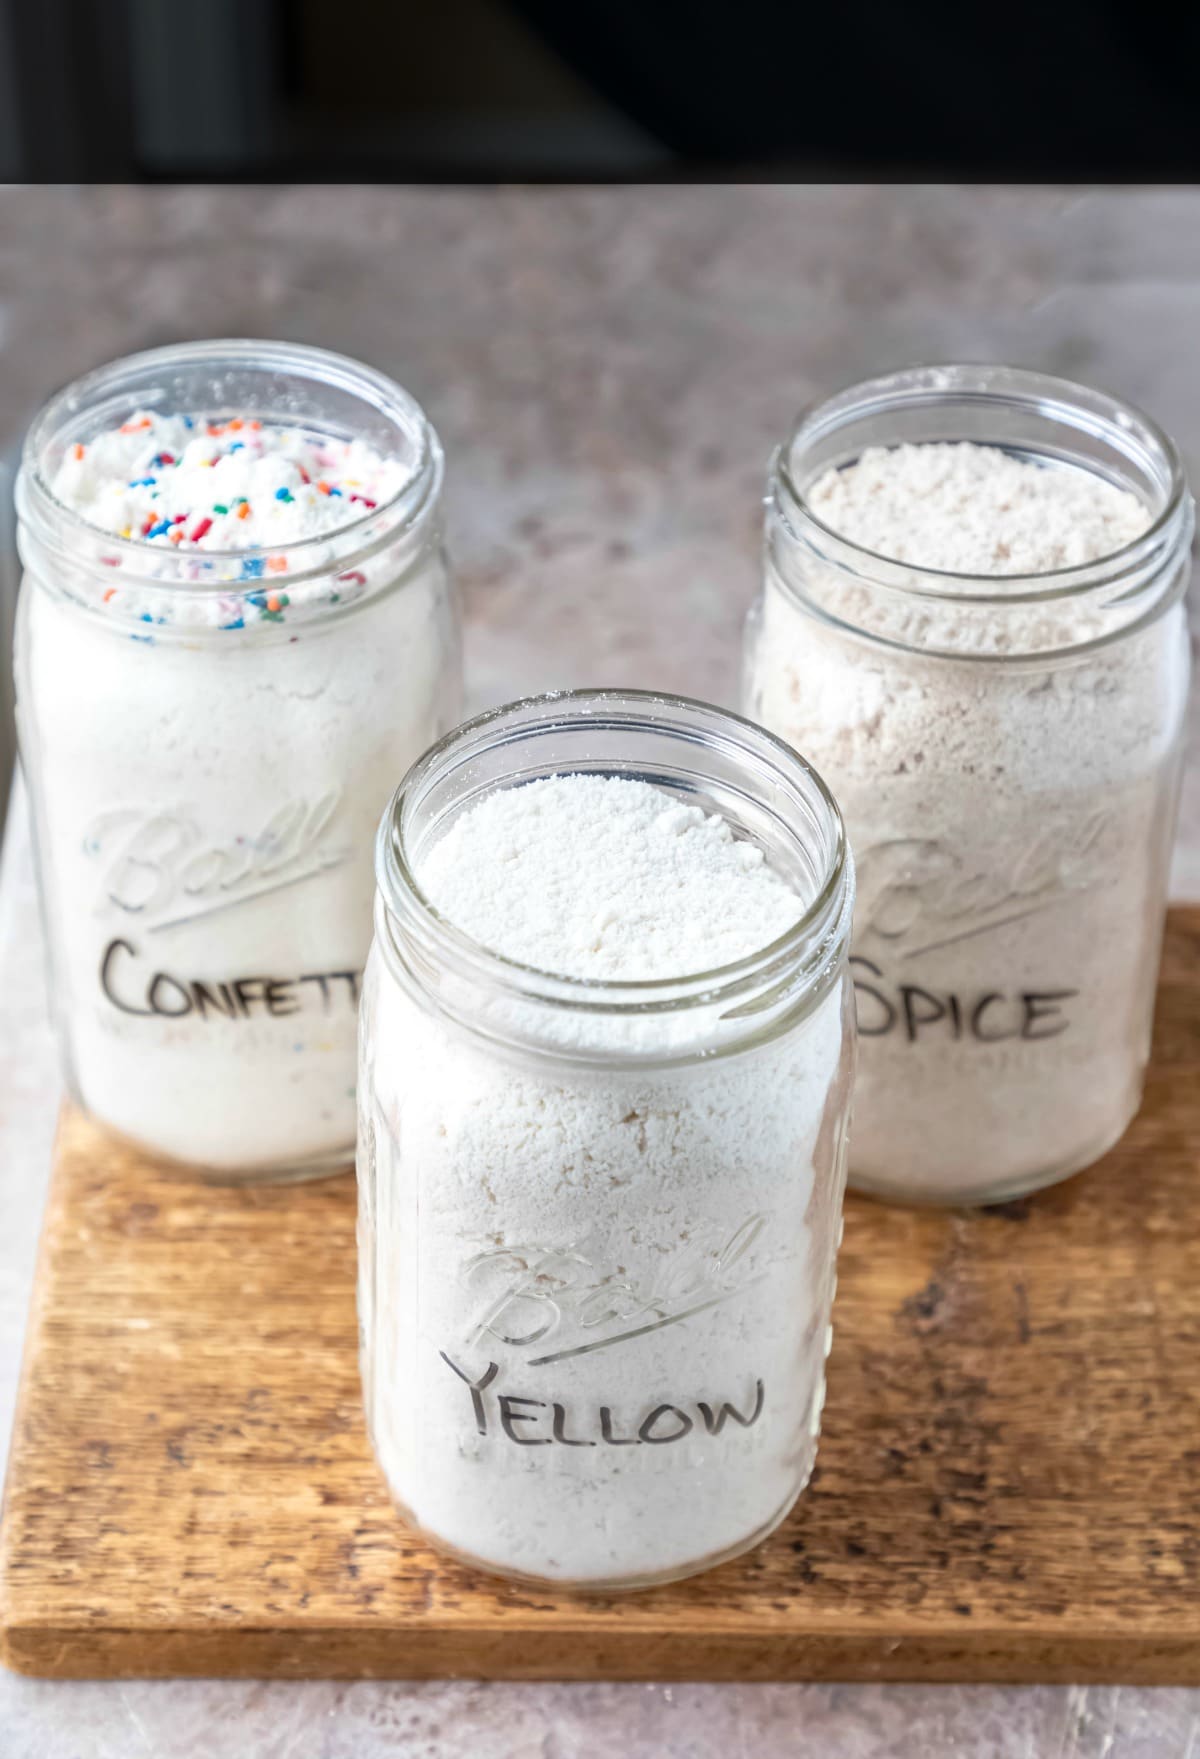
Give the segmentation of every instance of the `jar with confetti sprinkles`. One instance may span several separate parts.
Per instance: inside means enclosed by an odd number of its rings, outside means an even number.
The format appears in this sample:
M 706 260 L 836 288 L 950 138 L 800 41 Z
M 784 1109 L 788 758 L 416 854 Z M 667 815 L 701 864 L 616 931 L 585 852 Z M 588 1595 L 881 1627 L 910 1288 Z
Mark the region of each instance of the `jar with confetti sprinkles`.
M 460 668 L 456 615 L 441 543 L 442 447 L 416 401 L 384 376 L 341 356 L 296 345 L 242 340 L 181 345 L 120 360 L 71 385 L 41 412 L 27 439 L 17 495 L 22 564 L 16 667 L 21 754 L 31 793 L 42 902 L 64 1071 L 73 1098 L 103 1124 L 144 1150 L 220 1179 L 288 1178 L 323 1172 L 351 1159 L 358 979 L 371 937 L 373 832 L 397 774 L 458 717 Z

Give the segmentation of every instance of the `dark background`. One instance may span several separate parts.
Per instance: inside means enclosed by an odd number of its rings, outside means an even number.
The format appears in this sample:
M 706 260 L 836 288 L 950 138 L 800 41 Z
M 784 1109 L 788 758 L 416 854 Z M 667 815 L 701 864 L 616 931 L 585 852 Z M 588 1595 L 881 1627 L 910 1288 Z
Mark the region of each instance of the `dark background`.
M 410 178 L 468 181 L 711 177 L 715 176 L 1069 178 L 1187 177 L 1200 171 L 1195 85 L 1200 13 L 1104 0 L 976 0 L 789 0 L 310 0 L 0 0 L 0 177 L 27 180 Z

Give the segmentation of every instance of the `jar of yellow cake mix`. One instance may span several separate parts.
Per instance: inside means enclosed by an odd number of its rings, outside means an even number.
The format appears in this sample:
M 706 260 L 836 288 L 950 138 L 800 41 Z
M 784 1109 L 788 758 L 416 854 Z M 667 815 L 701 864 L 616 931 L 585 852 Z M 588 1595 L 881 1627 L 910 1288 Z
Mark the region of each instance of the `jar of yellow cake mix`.
M 811 1474 L 824 1395 L 853 1047 L 847 943 L 854 883 L 837 808 L 802 759 L 760 729 L 704 704 L 636 693 L 582 691 L 515 704 L 460 727 L 415 766 L 380 828 L 375 942 L 365 981 L 360 1082 L 360 1314 L 367 1413 L 375 1450 L 395 1500 L 424 1535 L 476 1564 L 510 1575 L 594 1587 L 635 1586 L 684 1576 L 750 1548 L 783 1518 Z

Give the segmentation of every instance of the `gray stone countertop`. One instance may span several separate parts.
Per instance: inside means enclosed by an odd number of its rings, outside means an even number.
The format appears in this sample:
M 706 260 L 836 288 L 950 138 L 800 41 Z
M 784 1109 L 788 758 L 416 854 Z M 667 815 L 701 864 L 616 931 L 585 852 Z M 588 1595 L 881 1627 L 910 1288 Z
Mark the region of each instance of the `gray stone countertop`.
M 423 401 L 448 447 L 450 540 L 466 594 L 468 687 L 476 708 L 533 689 L 600 683 L 657 686 L 729 703 L 735 700 L 740 621 L 753 592 L 766 457 L 801 404 L 860 375 L 926 359 L 1005 359 L 1092 381 L 1135 400 L 1174 432 L 1200 482 L 1200 191 L 691 186 L 581 190 L 4 190 L 0 198 L 0 449 L 9 446 L 46 393 L 88 367 L 135 348 L 202 335 L 276 335 L 344 350 L 391 372 Z M 586 1756 L 795 1759 L 1193 1759 L 1200 1751 L 1200 1691 L 1105 1688 L 409 1683 L 39 1682 L 0 1673 L 0 1754 L 6 1759 L 576 1759 Z M 17 790 L 0 875 L 0 1439 L 8 1433 L 59 1088 L 47 1015 L 24 797 Z M 1173 894 L 1200 898 L 1200 713 L 1195 710 Z

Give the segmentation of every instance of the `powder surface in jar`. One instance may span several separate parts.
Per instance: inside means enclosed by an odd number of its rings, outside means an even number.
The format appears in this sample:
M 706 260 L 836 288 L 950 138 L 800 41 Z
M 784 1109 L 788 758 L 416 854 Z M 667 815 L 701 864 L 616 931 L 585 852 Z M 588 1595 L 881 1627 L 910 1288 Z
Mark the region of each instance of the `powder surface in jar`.
M 840 986 L 782 1035 L 735 1054 L 664 1069 L 619 1062 L 619 1054 L 702 1033 L 687 1011 L 605 1023 L 615 1060 L 585 1066 L 501 1049 L 414 1001 L 376 954 L 367 969 L 360 1081 L 360 1293 L 367 1406 L 374 1445 L 394 1495 L 418 1526 L 462 1555 L 504 1571 L 561 1581 L 628 1582 L 685 1572 L 753 1540 L 781 1517 L 812 1471 L 823 1391 L 841 1167 L 822 1134 L 843 1050 Z M 414 858 L 417 881 L 438 912 L 492 951 L 559 975 L 633 982 L 700 971 L 759 950 L 795 924 L 806 902 L 730 824 L 641 781 L 568 774 L 496 792 L 462 814 L 447 835 Z M 547 1009 L 539 1023 L 548 1052 L 572 1049 L 578 1025 L 570 1010 Z
M 366 442 L 248 417 L 138 411 L 116 426 L 68 448 L 52 482 L 55 497 L 93 525 L 119 536 L 187 554 L 281 546 L 332 533 L 367 515 L 399 492 L 412 472 L 399 458 L 382 456 Z
M 850 1177 L 875 1191 L 938 1201 L 999 1199 L 1087 1163 L 1119 1136 L 1135 1106 L 1148 1035 L 1173 797 L 1172 762 L 1188 681 L 1177 610 L 1112 644 L 1085 645 L 1112 627 L 1101 609 L 1070 598 L 1025 606 L 877 592 L 845 571 L 811 562 L 805 586 L 836 622 L 808 612 L 770 572 L 751 661 L 746 711 L 805 752 L 836 792 L 855 854 L 859 882 L 853 945 L 860 1037 Z M 873 552 L 912 566 L 1005 577 L 1097 562 L 1145 532 L 1152 515 L 1136 498 L 1083 469 L 1036 463 L 967 442 L 878 448 L 810 485 L 804 497 L 822 523 Z
M 735 961 L 771 943 L 796 922 L 803 905 L 793 890 L 766 864 L 760 847 L 734 835 L 728 822 L 635 779 L 569 774 L 494 793 L 463 815 L 422 861 L 418 875 L 429 898 L 447 918 L 493 952 L 562 976 L 644 981 L 688 975 Z
M 1030 575 L 1083 565 L 1109 555 L 1140 536 L 1150 522 L 1142 502 L 1090 472 L 1070 467 L 1046 467 L 989 446 L 959 442 L 914 444 L 867 449 L 849 468 L 826 471 L 808 490 L 805 499 L 820 519 L 840 535 L 882 556 L 926 569 L 975 575 Z

